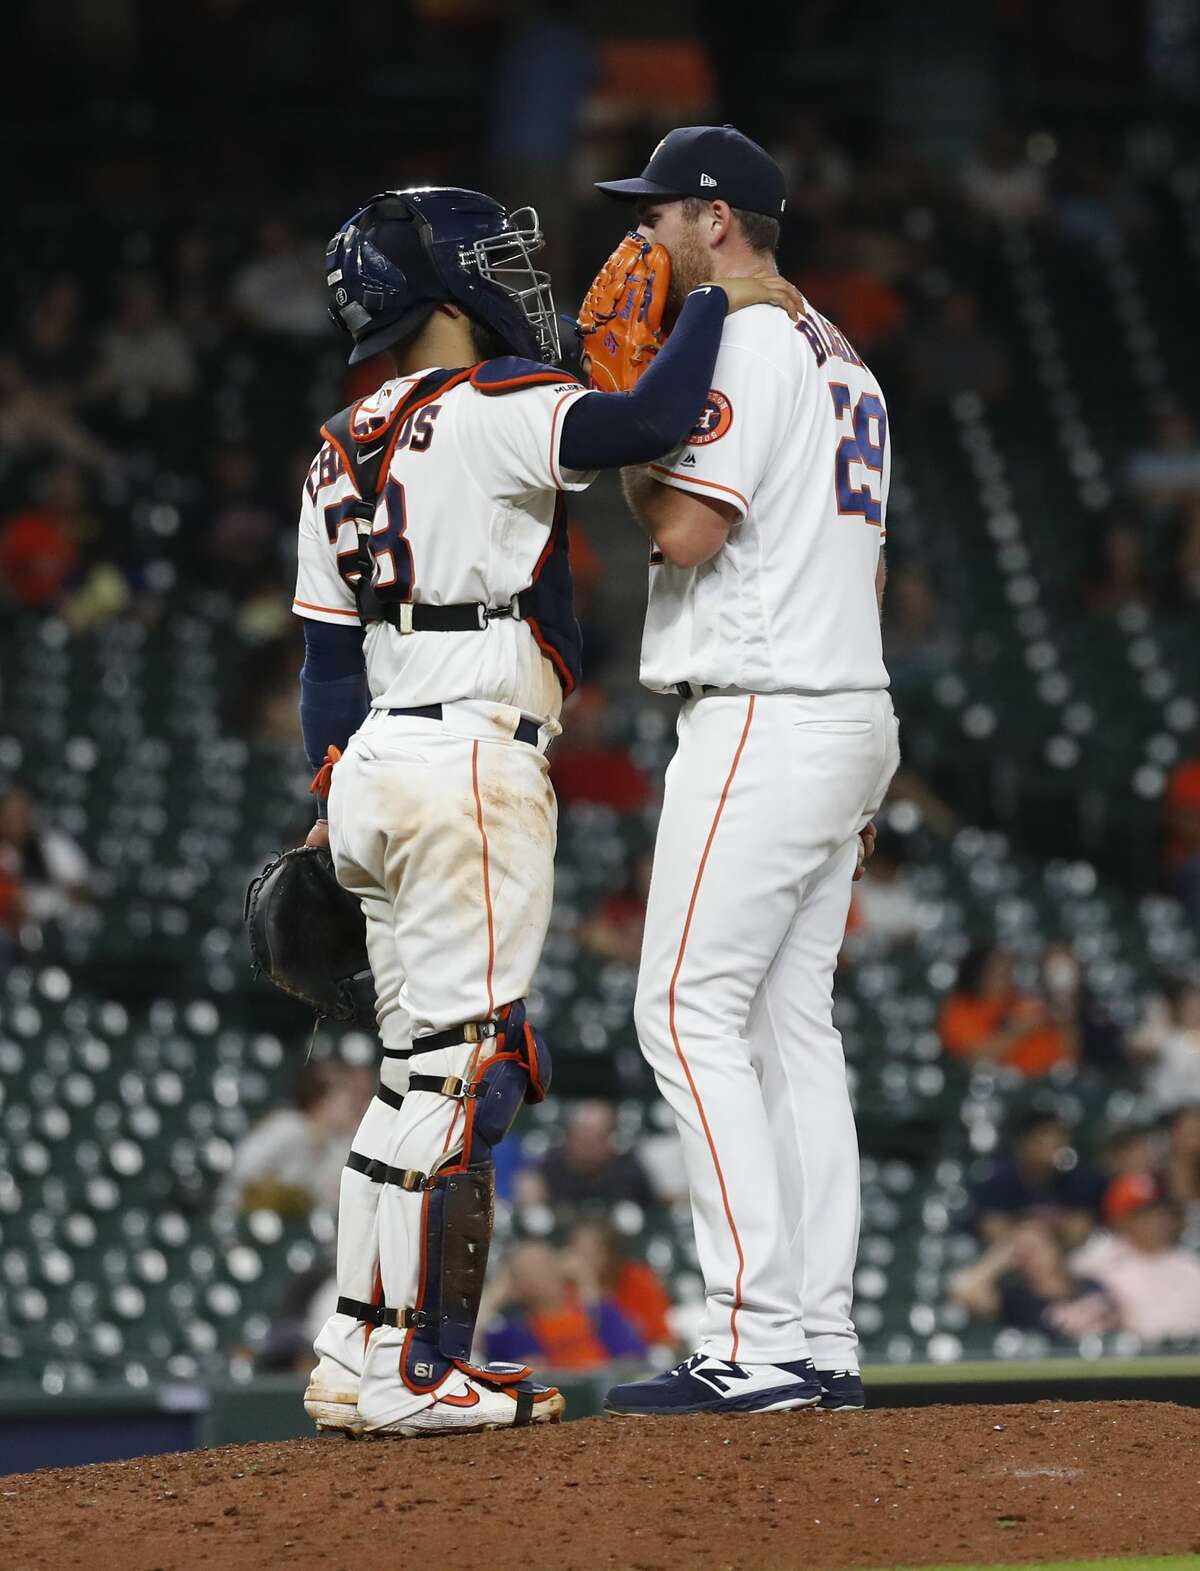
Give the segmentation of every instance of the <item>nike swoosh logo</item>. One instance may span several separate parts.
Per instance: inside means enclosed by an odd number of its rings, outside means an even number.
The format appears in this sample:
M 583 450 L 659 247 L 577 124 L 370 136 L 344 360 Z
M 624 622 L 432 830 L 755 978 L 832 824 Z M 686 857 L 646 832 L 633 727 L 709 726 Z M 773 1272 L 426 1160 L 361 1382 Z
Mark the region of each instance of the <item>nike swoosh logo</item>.
M 480 1398 L 478 1392 L 469 1388 L 467 1392 L 458 1396 L 445 1396 L 438 1399 L 439 1403 L 457 1408 L 471 1408 L 479 1404 Z
M 365 460 L 371 459 L 379 453 L 383 451 L 383 444 L 381 444 L 369 452 L 360 453 L 360 459 Z

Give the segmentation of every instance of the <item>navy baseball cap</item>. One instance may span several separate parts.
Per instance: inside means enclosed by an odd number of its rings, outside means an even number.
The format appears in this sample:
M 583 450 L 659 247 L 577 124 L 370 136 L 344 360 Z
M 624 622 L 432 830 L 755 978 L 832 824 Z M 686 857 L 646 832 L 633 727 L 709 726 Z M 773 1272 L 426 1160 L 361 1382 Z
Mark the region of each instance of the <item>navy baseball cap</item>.
M 786 186 L 783 172 L 766 150 L 732 126 L 689 126 L 672 130 L 658 145 L 640 177 L 595 183 L 598 190 L 620 199 L 697 197 L 710 201 L 719 197 L 735 208 L 780 219 L 786 206 Z

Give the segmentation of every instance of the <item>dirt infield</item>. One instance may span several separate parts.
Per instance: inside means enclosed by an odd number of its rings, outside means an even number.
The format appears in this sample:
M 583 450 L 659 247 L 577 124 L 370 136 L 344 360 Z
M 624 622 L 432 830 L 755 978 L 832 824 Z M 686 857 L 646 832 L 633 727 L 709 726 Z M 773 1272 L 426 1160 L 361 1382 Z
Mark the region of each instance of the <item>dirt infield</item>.
M 598 1419 L 521 1431 L 389 1443 L 327 1439 L 235 1447 L 0 1478 L 4 1571 L 267 1571 L 278 1566 L 304 1571 L 697 1571 L 840 1571 L 844 1568 L 1010 1563 L 1200 1551 L 1200 1410 L 1150 1402 L 1043 1404 L 654 1420 Z

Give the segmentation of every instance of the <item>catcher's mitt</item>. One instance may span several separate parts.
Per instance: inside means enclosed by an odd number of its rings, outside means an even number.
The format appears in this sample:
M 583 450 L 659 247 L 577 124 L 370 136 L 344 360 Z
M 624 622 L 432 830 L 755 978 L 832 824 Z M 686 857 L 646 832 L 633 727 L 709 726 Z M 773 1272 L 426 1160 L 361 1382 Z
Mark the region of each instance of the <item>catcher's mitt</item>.
M 579 313 L 579 331 L 583 352 L 590 361 L 591 387 L 603 391 L 625 391 L 631 389 L 648 367 L 666 338 L 661 324 L 671 275 L 670 255 L 662 244 L 652 244 L 634 231 L 627 234 L 593 280 Z
M 330 854 L 325 848 L 301 846 L 281 854 L 250 882 L 246 893 L 244 917 L 256 972 L 264 973 L 279 989 L 311 1006 L 319 1015 L 376 1030 L 374 985 L 366 949 L 364 919 L 359 901 L 337 883 Z

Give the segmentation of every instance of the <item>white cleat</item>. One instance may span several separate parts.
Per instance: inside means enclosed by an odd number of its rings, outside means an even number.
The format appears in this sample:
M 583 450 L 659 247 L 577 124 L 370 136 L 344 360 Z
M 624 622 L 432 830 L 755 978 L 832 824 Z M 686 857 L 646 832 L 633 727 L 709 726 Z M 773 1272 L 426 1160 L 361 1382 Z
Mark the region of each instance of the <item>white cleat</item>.
M 362 1423 L 357 1411 L 357 1393 L 326 1388 L 311 1381 L 304 1396 L 304 1408 L 309 1418 L 314 1421 L 318 1433 L 337 1432 L 357 1439 L 362 1433 Z
M 470 1433 L 559 1421 L 565 1410 L 565 1400 L 557 1388 L 541 1386 L 529 1379 L 493 1384 L 482 1377 L 466 1376 L 455 1370 L 443 1383 L 428 1406 L 413 1414 L 376 1426 L 363 1426 L 361 1419 L 359 1432 L 370 1438 L 408 1438 L 457 1433 Z M 508 1374 L 514 1366 L 496 1365 L 497 1374 Z

